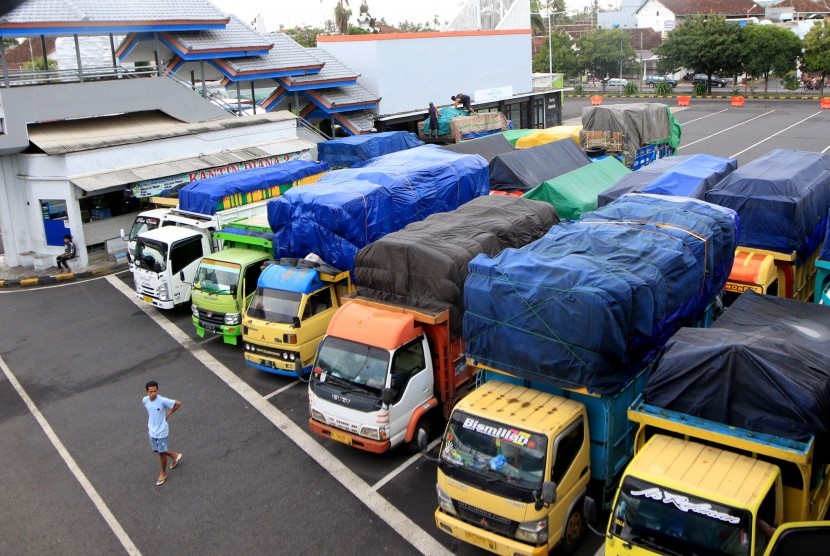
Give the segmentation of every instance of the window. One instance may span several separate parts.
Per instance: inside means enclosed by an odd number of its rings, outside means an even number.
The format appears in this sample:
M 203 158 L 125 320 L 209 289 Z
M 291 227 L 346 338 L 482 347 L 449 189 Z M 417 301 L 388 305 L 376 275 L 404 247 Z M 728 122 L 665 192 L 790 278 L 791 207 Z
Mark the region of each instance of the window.
M 557 438 L 554 443 L 555 456 L 551 474 L 551 480 L 556 483 L 560 483 L 566 472 L 570 467 L 582 447 L 584 440 L 584 420 L 580 417 L 578 421 L 572 425 Z
M 544 108 L 545 103 L 544 99 L 533 99 L 533 120 L 535 128 L 542 128 L 546 127 Z
M 310 295 L 306 301 L 302 319 L 304 320 L 327 310 L 333 306 L 330 287 L 327 287 Z
M 262 262 L 258 262 L 250 265 L 245 271 L 243 289 L 244 287 L 243 297 L 246 298 L 250 295 L 253 294 L 256 289 L 258 279 L 262 271 Z
M 425 359 L 421 337 L 403 346 L 397 350 L 393 357 L 391 373 L 391 385 L 394 395 L 394 403 L 399 400 L 409 381 L 412 377 L 422 371 L 425 367 Z
M 196 237 L 187 239 L 175 244 L 174 245 L 170 254 L 171 268 L 172 273 L 175 274 L 182 270 L 190 264 L 203 256 L 201 237 Z
M 770 538 L 764 531 L 776 526 L 775 520 L 776 512 L 776 484 L 773 485 L 761 505 L 756 516 L 755 533 L 755 555 L 763 555 L 768 545 Z M 762 526 L 760 523 L 761 519 L 765 523 L 767 527 Z

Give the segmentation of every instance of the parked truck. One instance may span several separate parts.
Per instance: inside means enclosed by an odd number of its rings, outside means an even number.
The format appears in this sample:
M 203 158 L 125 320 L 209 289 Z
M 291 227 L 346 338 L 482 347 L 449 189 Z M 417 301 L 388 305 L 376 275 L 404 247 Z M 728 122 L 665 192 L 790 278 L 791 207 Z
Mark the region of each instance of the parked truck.
M 263 215 L 237 221 L 219 231 L 213 233 L 213 239 L 223 243 L 223 249 L 203 258 L 198 266 L 193 283 L 192 302 L 192 320 L 199 337 L 204 337 L 206 331 L 222 335 L 224 342 L 236 345 L 242 333 L 241 320 L 256 289 L 259 277 L 266 262 L 272 260 L 273 254 L 271 229 L 267 222 L 267 216 Z
M 627 414 L 637 428 L 635 456 L 623 474 L 609 523 L 605 547 L 606 555 L 639 554 L 695 554 L 752 555 L 764 553 L 774 529 L 786 523 L 825 519 L 830 501 L 830 403 L 827 398 L 830 391 L 830 312 L 826 308 L 793 300 L 768 297 L 748 292 L 735 302 L 711 330 L 680 330 L 657 362 L 642 397 L 634 403 Z M 827 547 L 804 545 L 802 554 L 818 554 Z
M 369 452 L 382 453 L 405 443 L 416 451 L 419 431 L 429 434 L 436 412 L 445 419 L 453 406 L 471 386 L 475 371 L 466 364 L 461 328 L 463 286 L 469 260 L 477 253 L 495 254 L 505 248 L 519 246 L 542 236 L 558 220 L 553 208 L 545 203 L 517 198 L 489 196 L 480 197 L 451 212 L 436 214 L 376 241 L 360 251 L 355 258 L 355 275 L 360 296 L 351 298 L 334 314 L 319 350 L 309 386 L 310 429 L 317 434 Z
M 809 301 L 813 296 L 816 267 L 815 263 L 827 224 L 827 215 L 830 208 L 830 154 L 776 149 L 731 173 L 704 195 L 706 201 L 735 209 L 741 220 L 739 244 L 730 278 L 725 287 L 725 304 L 729 304 L 744 291 Z
M 454 407 L 439 449 L 436 522 L 439 529 L 463 541 L 497 554 L 543 555 L 559 545 L 566 553 L 577 549 L 585 529 L 582 502 L 587 493 L 609 508 L 617 481 L 633 453 L 634 429 L 626 419 L 626 408 L 643 390 L 654 354 L 680 323 L 701 324 L 728 275 L 736 236 L 734 212 L 699 201 L 652 196 L 628 195 L 596 212 L 583 214 L 580 221 L 559 224 L 540 240 L 520 250 L 508 250 L 491 260 L 480 256 L 473 260 L 465 287 L 464 331 L 469 363 L 478 368 L 481 385 Z

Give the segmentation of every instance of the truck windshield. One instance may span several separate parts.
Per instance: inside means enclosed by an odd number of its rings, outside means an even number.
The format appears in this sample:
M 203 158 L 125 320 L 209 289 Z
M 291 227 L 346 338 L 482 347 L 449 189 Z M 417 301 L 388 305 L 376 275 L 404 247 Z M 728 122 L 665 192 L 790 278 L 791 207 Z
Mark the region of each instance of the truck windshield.
M 140 233 L 158 228 L 159 226 L 159 219 L 154 217 L 148 217 L 138 216 L 134 222 L 129 234 L 129 240 L 135 241 Z
M 248 309 L 246 313 L 247 317 L 277 323 L 291 323 L 293 318 L 299 315 L 299 310 L 302 297 L 300 293 L 276 289 L 258 287 L 255 292 Z
M 143 267 L 155 272 L 162 272 L 166 270 L 166 264 L 168 252 L 168 245 L 164 243 L 139 237 L 137 241 L 135 258 L 137 266 Z
M 452 415 L 444 436 L 440 453 L 441 462 L 448 466 L 462 468 L 488 479 L 531 490 L 540 490 L 544 479 L 547 440 L 545 436 L 470 415 L 456 410 Z
M 611 533 L 632 544 L 665 554 L 742 556 L 750 554 L 751 530 L 749 526 L 751 519 L 749 512 L 719 504 L 631 477 L 626 477 L 621 486 L 611 522 Z
M 386 377 L 389 366 L 389 353 L 385 350 L 375 347 L 339 338 L 327 336 L 322 343 L 317 358 L 314 375 L 319 382 L 325 382 L 330 378 L 350 383 L 372 391 L 379 394 L 381 389 L 386 385 Z
M 194 281 L 194 288 L 201 290 L 208 293 L 229 294 L 236 291 L 242 267 L 238 264 L 207 259 L 203 259 L 197 271 Z

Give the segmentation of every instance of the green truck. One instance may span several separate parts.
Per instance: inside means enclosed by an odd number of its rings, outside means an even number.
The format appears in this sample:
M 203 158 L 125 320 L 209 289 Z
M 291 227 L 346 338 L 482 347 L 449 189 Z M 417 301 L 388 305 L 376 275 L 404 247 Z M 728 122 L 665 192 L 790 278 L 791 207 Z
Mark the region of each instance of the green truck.
M 225 343 L 236 345 L 242 333 L 241 320 L 257 287 L 257 282 L 265 263 L 273 259 L 272 232 L 267 221 L 267 215 L 263 214 L 234 222 L 221 230 L 213 233 L 213 238 L 222 244 L 223 249 L 206 256 L 201 260 L 194 279 L 191 299 L 192 303 L 192 320 L 199 337 L 204 337 L 206 332 L 222 335 Z

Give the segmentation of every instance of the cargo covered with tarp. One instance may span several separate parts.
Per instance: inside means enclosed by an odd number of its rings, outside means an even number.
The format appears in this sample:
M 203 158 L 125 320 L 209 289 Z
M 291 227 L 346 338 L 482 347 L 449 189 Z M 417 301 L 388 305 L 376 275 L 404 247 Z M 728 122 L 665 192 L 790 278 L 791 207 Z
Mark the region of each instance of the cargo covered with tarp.
M 479 138 L 443 146 L 439 147 L 460 154 L 476 154 L 483 157 L 489 164 L 496 156 L 517 150 L 501 133 L 498 133 Z
M 359 294 L 374 299 L 436 312 L 450 307 L 450 324 L 454 334 L 461 335 L 461 318 L 463 314 L 463 286 L 467 275 L 469 262 L 478 254 L 495 255 L 507 248 L 524 246 L 540 238 L 559 221 L 554 208 L 548 204 L 509 196 L 485 196 L 472 200 L 453 211 L 434 214 L 421 221 L 407 225 L 403 230 L 391 233 L 361 249 L 356 255 L 354 275 Z
M 481 136 L 488 133 L 497 133 L 508 129 L 507 119 L 502 113 L 494 112 L 470 113 L 466 110 L 449 107 L 445 107 L 438 110 L 438 136 L 450 136 L 456 142 Z M 419 127 L 422 136 L 426 137 L 430 136 L 429 117 Z
M 530 148 L 518 150 L 495 157 L 490 163 L 490 188 L 494 190 L 507 191 L 527 191 L 548 180 L 555 178 L 573 170 L 591 164 L 590 160 L 581 149 L 570 140 L 566 139 Z
M 387 154 L 420 146 L 424 143 L 413 133 L 402 131 L 391 131 L 389 132 L 376 133 L 339 138 L 321 142 L 317 144 L 318 154 L 318 159 L 323 162 L 327 162 L 331 167 L 350 167 L 370 159 Z
M 610 206 L 583 215 L 581 221 L 561 223 L 539 240 L 521 249 L 507 249 L 495 257 L 478 256 L 471 262 L 465 288 L 465 312 L 463 326 L 469 358 L 529 380 L 539 380 L 567 387 L 584 387 L 601 394 L 616 393 L 652 360 L 663 343 L 681 326 L 696 323 L 726 282 L 736 246 L 736 215 L 730 210 L 697 200 L 629 194 Z
M 454 210 L 464 203 L 488 193 L 488 172 L 486 162 L 479 156 L 461 155 L 430 146 L 422 146 L 373 159 L 360 168 L 345 169 L 329 173 L 317 184 L 295 189 L 268 204 L 268 221 L 274 233 L 274 259 L 285 257 L 301 258 L 313 252 L 335 268 L 353 270 L 354 256 L 358 250 L 388 233 L 399 230 L 434 213 Z
M 682 329 L 669 340 L 656 363 L 644 393 L 645 403 L 733 426 L 804 442 L 812 436 L 816 438 L 816 458 L 825 463 L 830 462 L 830 311 L 825 307 L 796 300 L 762 295 L 747 291 L 740 296 L 710 329 Z
M 704 199 L 704 194 L 737 168 L 737 160 L 705 154 L 690 155 L 675 156 L 658 160 L 624 177 L 611 187 L 598 195 L 597 202 L 600 207 L 610 203 L 626 193 L 648 193 Z
M 830 262 L 830 225 L 827 225 L 825 233 L 824 242 L 819 257 L 820 261 Z M 828 222 L 830 222 L 830 212 L 828 212 Z
M 740 214 L 742 224 L 739 242 L 741 246 L 790 254 L 796 251 L 799 261 L 807 260 L 823 240 L 830 203 L 830 154 L 782 149 L 777 149 L 748 163 L 730 174 L 704 196 L 707 201 L 731 208 Z
M 593 163 L 577 169 L 545 182 L 524 194 L 523 197 L 550 203 L 555 207 L 561 219 L 566 220 L 575 219 L 585 212 L 591 211 L 597 208 L 597 194 L 609 188 L 632 172 L 619 161 L 611 157 L 607 157 Z
M 292 186 L 307 180 L 313 181 L 315 177 L 329 170 L 328 163 L 299 160 L 293 160 L 265 167 L 248 169 L 192 182 L 179 190 L 179 209 L 186 211 L 208 215 L 215 214 L 217 210 L 279 196 L 287 191 Z M 238 200 L 227 207 L 223 207 L 223 200 L 234 197 Z
M 526 136 L 534 133 L 539 130 L 533 129 L 510 129 L 502 132 L 502 134 L 515 148 L 515 146 L 519 139 Z
M 668 106 L 658 103 L 641 103 L 639 104 L 601 105 L 583 108 L 582 119 L 581 146 L 586 147 L 604 147 L 610 152 L 623 152 L 627 166 L 633 166 L 639 149 L 647 145 L 668 145 L 672 150 L 676 150 L 680 143 L 681 127 L 672 114 Z
M 581 145 L 580 134 L 582 127 L 581 125 L 562 125 L 533 131 L 532 133 L 520 138 L 516 142 L 516 148 L 528 148 L 568 138 L 572 139 L 577 145 Z

